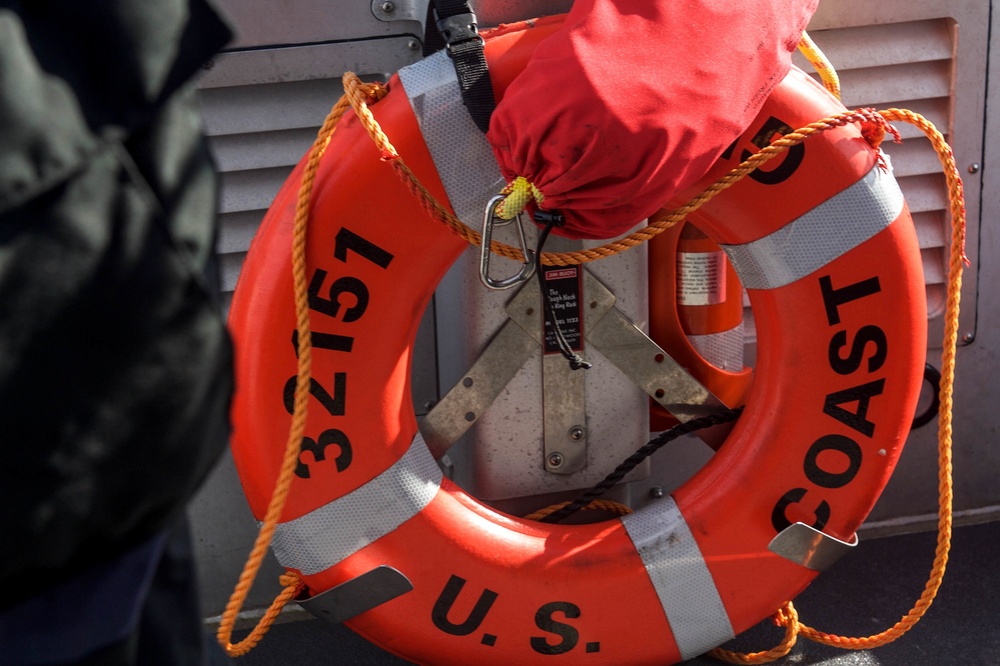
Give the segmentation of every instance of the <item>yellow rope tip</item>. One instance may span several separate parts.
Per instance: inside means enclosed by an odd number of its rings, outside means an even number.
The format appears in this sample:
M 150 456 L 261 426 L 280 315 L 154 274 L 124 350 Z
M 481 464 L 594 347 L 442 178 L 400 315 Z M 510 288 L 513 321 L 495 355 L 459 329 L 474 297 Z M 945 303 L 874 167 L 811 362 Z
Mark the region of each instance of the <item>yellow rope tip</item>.
M 539 205 L 543 203 L 545 197 L 541 190 L 523 176 L 518 176 L 506 185 L 500 193 L 506 197 L 496 207 L 496 215 L 501 219 L 508 220 L 512 219 L 524 211 L 528 204 L 533 200 Z

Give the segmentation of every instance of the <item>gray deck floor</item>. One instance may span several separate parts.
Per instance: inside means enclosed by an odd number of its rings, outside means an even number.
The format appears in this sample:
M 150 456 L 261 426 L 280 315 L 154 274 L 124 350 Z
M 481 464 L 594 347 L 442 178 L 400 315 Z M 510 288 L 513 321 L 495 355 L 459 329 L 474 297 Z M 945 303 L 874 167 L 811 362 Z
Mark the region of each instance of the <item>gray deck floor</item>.
M 961 666 L 1000 665 L 1000 522 L 956 528 L 947 572 L 941 592 L 922 621 L 898 641 L 874 650 L 844 651 L 801 640 L 790 655 L 774 663 L 780 666 Z M 931 568 L 936 534 L 920 533 L 864 541 L 858 548 L 817 579 L 795 602 L 803 622 L 820 630 L 849 635 L 869 635 L 889 627 L 911 608 L 924 586 Z M 314 665 L 390 666 L 409 663 L 372 646 L 343 627 L 333 627 L 312 619 L 276 625 L 253 652 L 233 662 L 239 666 Z M 737 638 L 730 646 L 737 649 L 757 650 L 771 647 L 780 640 L 781 631 L 766 622 Z M 718 665 L 717 661 L 702 657 L 685 663 L 689 666 Z

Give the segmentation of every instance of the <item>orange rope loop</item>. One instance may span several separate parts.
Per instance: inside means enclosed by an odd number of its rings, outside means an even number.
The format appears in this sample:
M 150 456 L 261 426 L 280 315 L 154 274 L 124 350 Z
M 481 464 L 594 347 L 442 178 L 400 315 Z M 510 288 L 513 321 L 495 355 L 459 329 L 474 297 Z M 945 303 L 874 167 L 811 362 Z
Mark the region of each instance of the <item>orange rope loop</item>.
M 764 664 L 772 662 L 787 655 L 796 644 L 800 626 L 797 613 L 791 602 L 787 602 L 784 606 L 774 613 L 772 620 L 776 626 L 785 627 L 785 634 L 781 643 L 768 650 L 751 653 L 740 653 L 718 648 L 709 651 L 708 655 L 718 660 L 733 664 L 750 665 Z

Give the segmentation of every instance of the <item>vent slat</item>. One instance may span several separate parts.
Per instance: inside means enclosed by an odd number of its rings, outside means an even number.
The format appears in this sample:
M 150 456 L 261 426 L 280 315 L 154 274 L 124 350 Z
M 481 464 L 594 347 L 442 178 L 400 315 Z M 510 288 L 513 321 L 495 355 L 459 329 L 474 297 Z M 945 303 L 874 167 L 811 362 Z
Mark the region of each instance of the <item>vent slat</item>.
M 330 109 L 342 95 L 343 89 L 339 79 L 329 79 L 203 89 L 199 92 L 206 123 L 206 133 L 210 135 L 221 135 L 266 132 L 277 130 L 312 128 L 319 127 Z
M 918 21 L 892 24 L 884 24 L 827 30 L 810 31 L 810 35 L 838 71 L 842 73 L 848 70 L 939 60 L 950 60 L 953 56 L 952 21 Z M 811 67 L 801 54 L 796 52 L 794 62 L 808 72 Z
M 226 172 L 222 174 L 220 212 L 227 213 L 240 211 L 265 209 L 269 207 L 273 199 L 291 171 L 290 167 L 278 167 L 245 171 Z
M 245 134 L 232 134 L 215 136 L 210 139 L 210 144 L 219 169 L 224 172 L 240 171 L 278 166 L 294 166 L 308 150 L 316 136 L 317 128 L 310 127 L 298 129 Z

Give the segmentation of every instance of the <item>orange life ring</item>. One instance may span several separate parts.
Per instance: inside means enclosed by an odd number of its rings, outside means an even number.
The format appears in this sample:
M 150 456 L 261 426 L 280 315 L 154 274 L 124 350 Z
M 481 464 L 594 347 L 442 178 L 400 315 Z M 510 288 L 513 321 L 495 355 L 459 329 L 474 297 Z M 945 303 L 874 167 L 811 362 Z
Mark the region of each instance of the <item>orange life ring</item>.
M 821 134 L 735 186 L 693 216 L 694 223 L 725 248 L 750 296 L 759 339 L 756 376 L 743 416 L 713 459 L 670 496 L 620 519 L 582 526 L 543 525 L 493 511 L 444 478 L 419 434 L 410 396 L 410 364 L 418 322 L 441 276 L 468 245 L 429 217 L 371 146 L 356 118 L 345 116 L 329 144 L 315 183 L 307 259 L 313 332 L 312 400 L 299 469 L 273 543 L 280 563 L 300 573 L 314 595 L 387 563 L 407 576 L 414 589 L 349 621 L 351 628 L 389 651 L 423 664 L 670 663 L 695 656 L 753 625 L 805 588 L 817 572 L 770 552 L 767 545 L 789 524 L 801 521 L 845 542 L 852 538 L 887 481 L 905 442 L 917 399 L 925 345 L 925 312 L 920 254 L 909 214 L 894 180 L 852 125 Z M 301 165 L 279 193 L 250 250 L 232 304 L 230 319 L 237 350 L 234 455 L 254 515 L 262 516 L 276 480 L 289 420 L 289 397 L 296 369 L 289 246 Z M 451 63 L 422 62 L 389 83 L 390 94 L 371 109 L 411 168 L 437 198 L 449 199 L 421 130 L 429 83 Z M 794 69 L 768 100 L 755 124 L 704 180 L 710 183 L 785 126 L 799 126 L 842 110 L 838 102 L 806 76 Z M 559 24 L 551 19 L 505 27 L 487 38 L 487 51 L 498 99 L 539 40 Z

